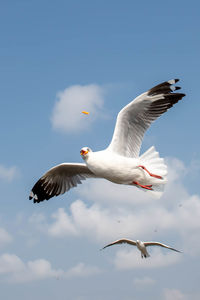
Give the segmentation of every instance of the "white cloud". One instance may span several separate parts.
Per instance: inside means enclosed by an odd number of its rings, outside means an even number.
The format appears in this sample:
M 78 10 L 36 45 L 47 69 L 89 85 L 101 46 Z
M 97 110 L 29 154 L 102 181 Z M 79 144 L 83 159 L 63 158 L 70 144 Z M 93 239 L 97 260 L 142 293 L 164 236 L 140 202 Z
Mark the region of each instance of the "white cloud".
M 51 120 L 52 122 L 53 128 L 60 130 L 64 132 L 73 132 L 80 131 L 84 130 L 90 126 L 91 124 L 102 112 L 101 110 L 103 105 L 103 88 L 94 84 L 82 86 L 78 85 L 71 86 L 62 91 L 57 94 L 57 101 L 54 107 Z M 81 113 L 83 111 L 88 111 L 91 115 L 87 116 Z
M 4 228 L 0 228 L 0 247 L 6 244 L 11 242 L 12 241 L 12 237 Z
M 120 270 L 128 269 L 145 268 L 149 269 L 150 268 L 156 268 L 168 266 L 176 263 L 180 261 L 181 259 L 181 255 L 177 253 L 173 253 L 169 252 L 165 254 L 159 249 L 157 249 L 153 248 L 151 253 L 149 250 L 151 257 L 146 259 L 144 257 L 142 260 L 140 252 L 136 249 L 126 250 L 128 249 L 122 249 L 118 251 L 117 252 L 114 258 L 113 262 L 116 268 Z
M 70 205 L 70 215 L 62 208 L 59 209 L 51 216 L 56 220 L 48 225 L 48 234 L 55 237 L 62 237 L 72 235 L 78 235 L 91 237 L 99 241 L 104 242 L 114 238 L 118 238 L 121 236 L 133 236 L 148 235 L 148 233 L 152 233 L 158 221 L 161 217 L 163 221 L 162 226 L 163 228 L 170 226 L 171 218 L 164 209 L 160 208 L 155 212 L 154 207 L 148 208 L 145 212 L 142 208 L 140 211 L 139 209 L 136 216 L 135 211 L 128 211 L 125 209 L 116 209 L 110 210 L 107 208 L 103 208 L 97 204 L 87 207 L 83 201 L 77 200 Z
M 78 234 L 77 230 L 72 221 L 70 216 L 66 213 L 65 212 L 63 208 L 59 208 L 52 216 L 55 220 L 55 222 L 49 227 L 48 231 L 50 235 L 60 237 L 68 235 L 76 235 Z
M 181 290 L 175 289 L 165 289 L 164 292 L 164 300 L 188 300 L 193 298 L 189 298 L 180 291 Z
M 23 282 L 49 278 L 58 276 L 62 274 L 64 272 L 61 270 L 53 270 L 50 263 L 46 260 L 44 259 L 40 259 L 32 261 L 28 261 L 27 263 L 24 263 L 17 255 L 13 254 L 7 254 L 7 253 L 0 256 L 0 272 L 1 276 L 4 275 L 4 277 L 3 278 L 9 281 L 16 282 Z
M 185 292 L 183 293 L 181 290 L 174 288 L 165 288 L 163 291 L 163 295 L 162 299 L 165 300 L 192 300 L 199 300 L 200 298 L 200 293 L 195 291 L 191 293 Z
M 156 282 L 156 280 L 152 278 L 148 277 L 144 276 L 146 277 L 140 278 L 134 278 L 133 282 L 135 286 L 139 287 L 143 287 L 142 288 L 147 286 L 151 286 L 155 284 Z
M 0 165 L 0 180 L 2 179 L 4 180 L 11 181 L 18 175 L 18 171 L 16 166 L 13 166 L 8 168 L 2 165 Z
M 6 274 L 16 272 L 20 272 L 25 269 L 23 268 L 25 267 L 23 263 L 20 258 L 13 254 L 4 254 L 0 256 L 0 274 Z
M 88 266 L 83 263 L 78 263 L 78 264 L 67 271 L 65 275 L 66 278 L 77 277 L 87 277 L 95 274 L 99 274 L 101 271 L 98 267 L 94 266 Z
M 105 236 L 105 231 L 110 236 L 109 232 L 113 232 L 115 224 L 111 225 L 109 214 L 106 210 L 101 210 L 98 205 L 94 205 L 88 208 L 83 201 L 78 200 L 72 203 L 70 208 L 71 212 L 71 216 L 62 208 L 58 209 L 58 210 L 52 217 L 57 220 L 50 225 L 49 226 L 48 233 L 50 235 L 59 237 L 71 235 L 86 235 L 95 237 L 102 240 Z
M 6 253 L 0 256 L 0 278 L 7 281 L 20 283 L 51 278 L 57 278 L 57 279 L 61 278 L 65 279 L 76 277 L 86 277 L 94 275 L 102 271 L 94 266 L 88 266 L 83 263 L 80 263 L 69 269 L 65 271 L 61 269 L 53 269 L 50 262 L 44 259 L 39 259 L 25 263 L 15 254 L 10 254 Z
M 136 217 L 134 213 L 126 210 L 112 211 L 106 208 L 101 208 L 98 204 L 94 204 L 88 208 L 83 201 L 77 200 L 71 204 L 70 209 L 70 215 L 62 208 L 58 209 L 56 213 L 54 213 L 52 217 L 56 220 L 48 225 L 48 234 L 55 237 L 62 237 L 74 235 L 77 236 L 77 235 L 86 236 L 94 239 L 102 243 L 114 238 L 118 238 L 123 235 L 135 236 L 139 236 L 145 229 L 147 233 L 148 232 L 154 229 L 155 226 L 146 226 L 148 222 L 149 219 L 146 220 L 146 214 L 141 210 Z M 140 226 L 142 222 L 145 226 L 141 227 Z M 158 214 L 162 215 L 161 209 Z M 154 213 L 152 209 L 151 214 Z

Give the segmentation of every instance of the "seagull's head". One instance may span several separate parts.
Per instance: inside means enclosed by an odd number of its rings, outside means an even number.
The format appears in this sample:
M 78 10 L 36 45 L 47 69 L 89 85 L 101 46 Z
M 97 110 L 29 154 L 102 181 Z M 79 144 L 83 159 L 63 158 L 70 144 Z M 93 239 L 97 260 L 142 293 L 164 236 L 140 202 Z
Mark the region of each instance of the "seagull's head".
M 80 151 L 80 153 L 83 159 L 86 159 L 88 156 L 91 151 L 92 153 L 92 150 L 88 147 L 83 147 Z

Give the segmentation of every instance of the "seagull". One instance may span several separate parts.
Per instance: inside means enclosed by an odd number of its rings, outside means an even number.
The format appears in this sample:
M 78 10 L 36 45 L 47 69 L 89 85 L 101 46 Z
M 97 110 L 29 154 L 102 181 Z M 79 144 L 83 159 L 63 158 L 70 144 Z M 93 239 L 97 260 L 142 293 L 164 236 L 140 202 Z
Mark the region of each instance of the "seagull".
M 105 246 L 100 250 L 102 250 L 108 247 L 116 244 L 120 244 L 125 243 L 136 246 L 141 252 L 141 256 L 142 258 L 144 257 L 146 258 L 150 256 L 148 252 L 147 251 L 146 247 L 151 246 L 160 246 L 180 253 L 182 252 L 171 247 L 166 245 L 159 242 L 152 242 L 154 241 L 148 242 L 143 242 L 139 240 L 136 240 L 136 241 L 123 238 L 115 241 L 114 242 L 109 244 Z
M 94 152 L 88 147 L 83 147 L 80 152 L 81 156 L 85 163 L 63 163 L 53 167 L 44 174 L 34 185 L 30 193 L 29 199 L 36 203 L 40 202 L 65 193 L 70 189 L 82 183 L 82 181 L 88 178 L 104 178 L 114 183 L 134 186 L 149 193 L 151 193 L 158 198 L 162 195 L 164 186 L 166 182 L 167 168 L 163 160 L 153 146 L 140 156 L 140 149 L 145 131 L 150 127 L 151 123 L 155 120 L 185 96 L 186 94 L 174 92 L 181 88 L 174 85 L 179 79 L 172 79 L 156 86 L 145 92 L 137 97 L 120 111 L 117 118 L 113 136 L 110 144 L 105 150 Z

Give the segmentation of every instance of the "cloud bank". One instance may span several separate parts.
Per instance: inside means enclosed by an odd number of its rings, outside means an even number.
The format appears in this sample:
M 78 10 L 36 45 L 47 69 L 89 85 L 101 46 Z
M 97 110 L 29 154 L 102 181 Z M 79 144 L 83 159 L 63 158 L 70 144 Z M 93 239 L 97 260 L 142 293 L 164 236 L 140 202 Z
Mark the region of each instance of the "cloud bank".
M 16 166 L 13 166 L 8 168 L 2 165 L 0 165 L 0 180 L 12 181 L 17 175 L 18 174 L 18 170 L 17 170 Z
M 4 280 L 10 282 L 21 283 L 52 278 L 59 279 L 67 279 L 75 277 L 85 277 L 92 276 L 101 272 L 101 271 L 98 267 L 94 266 L 85 265 L 84 263 L 79 263 L 70 269 L 65 271 L 61 269 L 54 269 L 49 261 L 45 259 L 38 259 L 24 263 L 17 255 L 13 254 L 5 253 L 0 256 L 0 280 Z

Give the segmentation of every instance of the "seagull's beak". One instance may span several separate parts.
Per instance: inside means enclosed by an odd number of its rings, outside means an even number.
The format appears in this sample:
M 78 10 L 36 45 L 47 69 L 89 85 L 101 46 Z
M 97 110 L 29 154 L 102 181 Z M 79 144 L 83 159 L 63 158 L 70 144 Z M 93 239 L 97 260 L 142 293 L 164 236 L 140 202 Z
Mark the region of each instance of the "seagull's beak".
M 80 152 L 81 155 L 86 155 L 88 153 L 87 149 L 86 151 L 82 150 Z

